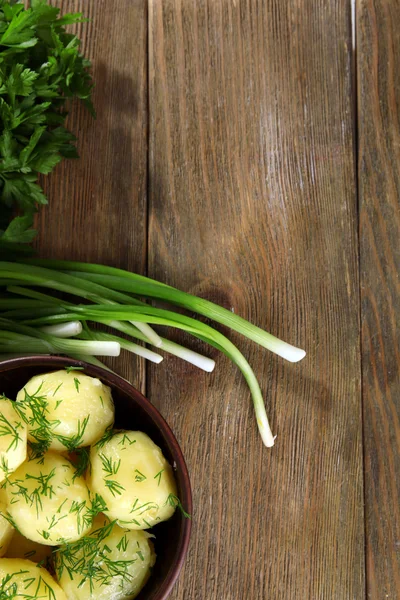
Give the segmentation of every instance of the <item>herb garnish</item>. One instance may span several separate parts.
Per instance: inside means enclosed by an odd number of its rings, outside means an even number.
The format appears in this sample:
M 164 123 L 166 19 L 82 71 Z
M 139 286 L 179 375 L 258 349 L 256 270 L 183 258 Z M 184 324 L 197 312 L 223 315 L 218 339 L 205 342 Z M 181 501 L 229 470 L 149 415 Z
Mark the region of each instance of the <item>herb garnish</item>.
M 10 0 L 1 2 L 0 7 L 1 30 L 0 35 L 0 193 L 0 250 L 11 252 L 20 249 L 18 245 L 31 242 L 37 232 L 31 228 L 37 206 L 47 204 L 47 199 L 37 181 L 39 174 L 49 174 L 64 157 L 78 157 L 74 143 L 76 137 L 63 127 L 67 113 L 64 109 L 67 99 L 77 97 L 94 113 L 90 98 L 92 82 L 88 69 L 91 63 L 79 53 L 80 40 L 75 36 L 66 32 L 64 26 L 83 21 L 81 14 L 66 14 L 59 18 L 60 9 L 47 4 L 46 0 L 32 0 L 28 9 L 21 3 Z M 9 223 L 16 207 L 21 213 Z
M 105 484 L 106 486 L 114 497 L 117 495 L 122 495 L 122 492 L 125 491 L 125 487 L 121 484 L 118 482 L 114 480 L 105 480 Z
M 147 479 L 147 477 L 137 469 L 136 468 L 134 472 L 138 474 L 135 477 L 135 481 L 137 482 L 141 482 Z
M 68 374 L 72 372 L 73 371 L 80 371 L 84 370 L 84 367 L 72 366 L 66 366 L 65 369 L 67 373 Z
M 159 471 L 154 477 L 154 479 L 158 479 L 158 486 L 160 485 L 162 473 L 163 473 L 165 469 L 163 469 Z
M 171 506 L 175 508 L 178 508 L 184 517 L 187 518 L 191 519 L 191 515 L 186 512 L 183 507 L 179 498 L 175 495 L 171 493 L 168 497 L 165 503 L 165 505 L 169 504 Z
M 23 426 L 21 422 L 18 422 L 14 425 L 8 420 L 4 413 L 0 413 L 0 437 L 8 436 L 12 438 L 6 451 L 15 450 L 17 449 L 18 445 L 22 440 L 18 430 L 22 428 Z
M 107 544 L 107 540 L 117 522 L 113 521 L 93 531 L 89 536 L 85 536 L 76 542 L 63 545 L 55 551 L 55 567 L 57 576 L 60 580 L 65 570 L 71 578 L 79 577 L 78 589 L 88 580 L 91 592 L 93 592 L 95 583 L 101 586 L 109 584 L 114 577 L 119 577 L 121 582 L 132 580 L 128 569 L 137 559 L 115 561 L 110 556 L 110 549 Z M 118 543 L 117 549 L 126 551 L 129 542 L 125 534 Z

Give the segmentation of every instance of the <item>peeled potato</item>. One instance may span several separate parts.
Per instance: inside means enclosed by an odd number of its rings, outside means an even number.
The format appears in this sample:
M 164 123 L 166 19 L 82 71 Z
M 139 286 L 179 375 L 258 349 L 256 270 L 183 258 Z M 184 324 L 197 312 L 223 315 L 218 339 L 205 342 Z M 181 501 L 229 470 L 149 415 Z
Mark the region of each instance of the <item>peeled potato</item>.
M 64 457 L 58 453 L 48 452 L 40 458 L 27 461 L 9 477 L 6 487 L 8 513 L 23 536 L 37 543 L 51 546 L 77 540 L 88 532 L 92 526 L 91 505 L 88 489 L 84 478 L 76 476 L 75 467 Z
M 4 397 L 0 397 L 0 482 L 6 478 L 7 474 L 14 471 L 23 463 L 26 458 L 27 452 L 27 427 L 22 418 L 15 409 L 14 402 Z
M 26 538 L 18 531 L 14 530 L 12 537 L 5 555 L 8 558 L 15 558 L 28 559 L 35 563 L 46 561 L 51 556 L 53 549 L 52 547 L 34 542 Z
M 60 452 L 93 444 L 101 438 L 107 428 L 114 422 L 114 407 L 109 386 L 104 385 L 99 379 L 90 377 L 78 371 L 61 370 L 33 377 L 17 395 L 17 401 L 25 413 L 29 423 L 28 428 L 28 437 L 30 441 L 37 442 L 44 433 L 37 427 L 41 424 L 45 426 L 50 434 L 50 442 L 48 449 Z M 40 424 L 36 416 L 38 405 L 40 414 Z
M 58 582 L 69 600 L 131 600 L 136 597 L 147 581 L 156 558 L 149 534 L 143 531 L 124 530 L 114 523 L 110 522 L 104 515 L 99 515 L 94 521 L 94 528 L 89 537 L 67 547 L 62 546 L 55 552 L 55 571 Z
M 67 600 L 65 594 L 50 574 L 43 568 L 37 566 L 29 560 L 14 558 L 0 558 L 0 598 L 11 598 L 14 600 L 22 600 L 27 598 L 49 600 Z
M 4 490 L 0 487 L 0 557 L 4 556 L 8 548 L 12 538 L 15 530 L 5 517 L 3 515 L 7 513 L 6 503 L 7 499 Z
M 176 505 L 176 485 L 171 467 L 164 457 L 159 447 L 143 432 L 131 431 L 115 432 L 112 437 L 106 436 L 96 445 L 92 447 L 90 453 L 91 469 L 87 477 L 88 486 L 92 493 L 100 495 L 104 500 L 107 507 L 104 513 L 113 520 L 117 520 L 120 525 L 133 530 L 149 528 L 161 521 L 169 519 L 174 512 Z

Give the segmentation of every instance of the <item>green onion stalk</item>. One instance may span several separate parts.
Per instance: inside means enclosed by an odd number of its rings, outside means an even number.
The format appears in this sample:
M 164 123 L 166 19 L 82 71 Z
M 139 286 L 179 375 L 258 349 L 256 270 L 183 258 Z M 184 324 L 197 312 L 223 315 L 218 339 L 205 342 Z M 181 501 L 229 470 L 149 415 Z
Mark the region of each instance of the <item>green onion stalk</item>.
M 305 356 L 305 352 L 277 338 L 235 314 L 209 301 L 192 295 L 146 277 L 119 269 L 88 263 L 33 259 L 25 259 L 24 263 L 0 262 L 0 285 L 6 290 L 0 301 L 0 354 L 12 354 L 23 348 L 28 353 L 63 353 L 73 357 L 80 357 L 94 364 L 101 364 L 96 356 L 117 355 L 122 348 L 157 364 L 163 358 L 157 353 L 132 341 L 133 338 L 180 357 L 210 373 L 214 369 L 215 361 L 160 336 L 152 327 L 159 325 L 182 330 L 215 348 L 230 358 L 241 371 L 250 389 L 260 433 L 264 444 L 269 447 L 273 446 L 274 440 L 269 424 L 261 391 L 253 370 L 239 349 L 224 335 L 209 325 L 181 313 L 152 306 L 148 301 L 159 300 L 204 316 L 230 328 L 291 362 L 297 362 Z M 79 304 L 56 295 L 58 293 L 79 297 Z M 108 331 L 92 330 L 90 323 L 108 326 Z M 36 289 L 47 288 L 48 293 Z

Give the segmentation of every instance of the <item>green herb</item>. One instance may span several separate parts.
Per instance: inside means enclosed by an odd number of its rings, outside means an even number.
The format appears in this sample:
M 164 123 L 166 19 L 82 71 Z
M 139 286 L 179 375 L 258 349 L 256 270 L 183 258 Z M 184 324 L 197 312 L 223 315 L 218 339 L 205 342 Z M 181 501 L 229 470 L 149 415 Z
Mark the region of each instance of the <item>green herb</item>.
M 136 468 L 134 472 L 138 474 L 135 477 L 135 481 L 137 482 L 141 482 L 147 479 L 147 477 L 142 473 L 138 470 Z
M 124 534 L 124 535 L 116 546 L 118 550 L 125 552 L 127 550 L 128 544 L 128 540 L 126 534 Z
M 63 384 L 63 382 L 61 382 L 57 387 L 53 393 L 53 397 L 54 397 Z M 62 402 L 62 400 L 58 400 L 60 401 L 57 401 L 56 408 L 57 406 L 59 405 L 57 404 Z
M 144 557 L 142 552 L 140 549 L 136 551 L 136 553 L 139 557 L 141 561 L 144 561 Z
M 109 477 L 118 473 L 121 463 L 121 459 L 114 461 L 113 461 L 112 457 L 108 457 L 103 454 L 99 454 L 99 457 L 102 463 L 102 470 L 106 473 L 105 477 Z
M 54 561 L 57 578 L 60 579 L 65 571 L 72 578 L 79 577 L 78 589 L 88 580 L 91 593 L 93 593 L 95 584 L 102 586 L 108 585 L 117 576 L 121 581 L 121 586 L 124 581 L 130 581 L 131 579 L 128 569 L 137 559 L 115 561 L 110 558 L 111 549 L 107 544 L 107 540 L 113 529 L 115 522 L 111 522 L 93 532 L 89 536 L 85 536 L 76 542 L 63 545 L 54 552 Z M 116 547 L 121 551 L 125 551 L 128 542 L 125 534 Z
M 7 459 L 3 454 L 0 459 L 0 470 L 2 471 L 5 478 L 5 481 L 2 482 L 1 487 L 8 481 L 8 477 L 11 472 L 9 466 L 9 464 Z
M 76 455 L 77 460 L 74 464 L 75 468 L 74 479 L 83 476 L 86 472 L 90 464 L 90 452 L 89 448 L 83 447 L 82 448 L 78 448 L 74 451 Z
M 141 505 L 139 505 L 139 499 L 137 498 L 130 512 L 131 514 L 134 513 L 138 513 L 137 517 L 138 516 L 140 516 L 148 511 L 152 509 L 158 510 L 159 506 L 158 504 L 151 502 L 147 502 Z
M 90 98 L 92 83 L 89 72 L 90 62 L 79 53 L 80 42 L 77 37 L 66 32 L 64 26 L 83 21 L 81 14 L 66 14 L 60 18 L 58 8 L 47 5 L 46 0 L 34 0 L 26 10 L 23 4 L 3 0 L 0 5 L 0 201 L 2 205 L 0 221 L 0 248 L 4 253 L 25 249 L 19 245 L 31 242 L 37 232 L 31 228 L 36 207 L 48 203 L 43 191 L 37 183 L 38 175 L 50 173 L 63 157 L 78 157 L 74 144 L 75 138 L 63 125 L 67 114 L 65 106 L 67 100 L 77 97 L 94 113 Z M 21 213 L 8 224 L 16 207 Z
M 74 378 L 74 381 L 75 387 L 78 393 L 79 393 L 79 387 L 81 382 L 80 381 L 78 378 Z
M 88 526 L 92 523 L 93 519 L 93 512 L 92 507 L 89 508 L 85 500 L 80 502 L 73 500 L 69 512 L 71 514 L 77 514 L 77 528 L 79 534 Z
M 25 480 L 32 480 L 37 482 L 38 486 L 35 491 L 42 496 L 49 497 L 50 499 L 54 496 L 55 492 L 53 486 L 50 482 L 54 477 L 57 469 L 53 468 L 50 473 L 46 474 L 41 473 L 36 476 L 29 473 L 25 473 Z
M 22 423 L 19 422 L 14 425 L 11 423 L 3 413 L 0 413 L 0 437 L 7 436 L 11 438 L 9 445 L 6 450 L 7 452 L 11 450 L 16 450 L 19 444 L 22 440 L 18 430 L 22 428 Z
M 84 367 L 70 366 L 65 367 L 65 369 L 68 374 L 72 372 L 73 371 L 80 371 L 84 370 Z
M 56 517 L 54 514 L 50 520 L 48 518 L 46 519 L 48 523 L 48 529 L 49 531 L 54 527 L 62 520 L 67 517 L 67 515 L 63 515 L 59 517 Z M 80 531 L 78 527 L 78 532 Z
M 160 484 L 162 474 L 164 471 L 164 469 L 160 470 L 154 477 L 154 479 L 158 479 L 158 487 Z
M 165 503 L 165 505 L 169 504 L 171 506 L 175 508 L 178 508 L 184 517 L 187 518 L 191 519 L 191 515 L 188 514 L 184 509 L 179 498 L 175 495 L 171 493 L 168 497 Z
M 91 511 L 92 520 L 99 514 L 102 512 L 107 511 L 107 506 L 105 501 L 102 497 L 102 496 L 96 493 L 94 497 L 94 498 L 91 499 L 91 507 L 90 511 Z
M 52 429 L 61 423 L 57 420 L 50 421 L 48 418 L 49 411 L 48 406 L 47 397 L 40 394 L 43 385 L 43 381 L 37 390 L 33 394 L 29 394 L 25 387 L 24 392 L 25 396 L 23 401 L 16 401 L 15 406 L 21 416 L 28 425 L 30 434 L 34 441 L 30 441 L 31 458 L 34 459 L 43 455 L 50 447 L 53 437 Z
M 120 441 L 119 440 L 118 445 L 122 445 L 123 447 L 127 442 L 129 446 L 134 444 L 135 442 L 136 444 L 136 440 L 131 440 L 127 434 L 124 434 Z
M 61 513 L 62 510 L 64 506 L 68 501 L 67 497 L 61 504 L 57 510 L 57 513 Z
M 89 414 L 88 416 L 82 420 L 84 421 L 78 420 L 77 427 L 77 433 L 73 435 L 69 436 L 65 436 L 58 434 L 53 434 L 55 438 L 63 444 L 68 451 L 73 451 L 80 446 L 83 442 L 85 432 L 90 418 Z
M 111 425 L 105 431 L 103 435 L 98 442 L 97 442 L 93 445 L 99 449 L 102 449 L 118 432 L 118 430 L 113 429 Z
M 114 497 L 117 495 L 122 495 L 122 492 L 126 490 L 125 489 L 123 485 L 118 482 L 114 480 L 105 480 L 105 484 L 108 489 Z
M 143 522 L 145 523 L 148 528 L 150 528 L 153 526 L 144 518 L 143 517 Z

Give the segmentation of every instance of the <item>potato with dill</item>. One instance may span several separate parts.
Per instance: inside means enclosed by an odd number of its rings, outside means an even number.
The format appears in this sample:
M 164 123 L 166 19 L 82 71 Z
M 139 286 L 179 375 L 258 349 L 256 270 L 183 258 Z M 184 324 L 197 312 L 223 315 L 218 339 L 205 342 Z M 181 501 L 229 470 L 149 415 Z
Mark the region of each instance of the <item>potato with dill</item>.
M 135 531 L 123 529 L 103 515 L 99 515 L 95 520 L 93 530 L 90 535 L 72 544 L 60 547 L 54 554 L 54 564 L 57 581 L 69 600 L 79 600 L 83 598 L 87 600 L 131 600 L 136 597 L 147 581 L 149 577 L 156 558 L 149 534 L 144 531 Z
M 50 574 L 45 569 L 38 566 L 29 560 L 14 558 L 0 558 L 0 598 L 5 599 L 12 598 L 16 600 L 29 599 L 54 600 L 67 600 L 66 595 Z
M 4 480 L 10 472 L 14 471 L 23 463 L 26 458 L 27 452 L 27 427 L 22 416 L 20 415 L 14 402 L 4 396 L 0 396 L 0 482 Z
M 131 529 L 146 529 L 170 518 L 179 502 L 176 493 L 176 485 L 171 467 L 163 455 L 161 450 L 145 433 L 137 431 L 108 431 L 98 443 L 91 448 L 90 457 L 91 468 L 87 476 L 89 489 L 103 498 L 107 507 L 103 512 L 109 517 L 116 520 L 123 527 Z
M 4 489 L 0 488 L 0 557 L 4 556 L 8 548 L 14 534 L 15 529 L 13 527 L 6 518 L 7 514 L 7 498 Z
M 7 512 L 22 535 L 35 542 L 51 546 L 74 541 L 85 535 L 91 528 L 93 518 L 93 511 L 88 488 L 83 477 L 77 475 L 74 467 L 63 455 L 52 452 L 48 452 L 41 457 L 27 461 L 9 476 L 5 489 L 7 497 Z
M 43 450 L 52 450 L 60 452 L 91 445 L 101 438 L 105 431 L 114 421 L 114 407 L 110 389 L 98 379 L 83 374 L 78 370 L 65 369 L 33 377 L 17 395 L 17 403 L 22 414 L 24 414 L 28 423 L 28 438 L 38 455 Z

